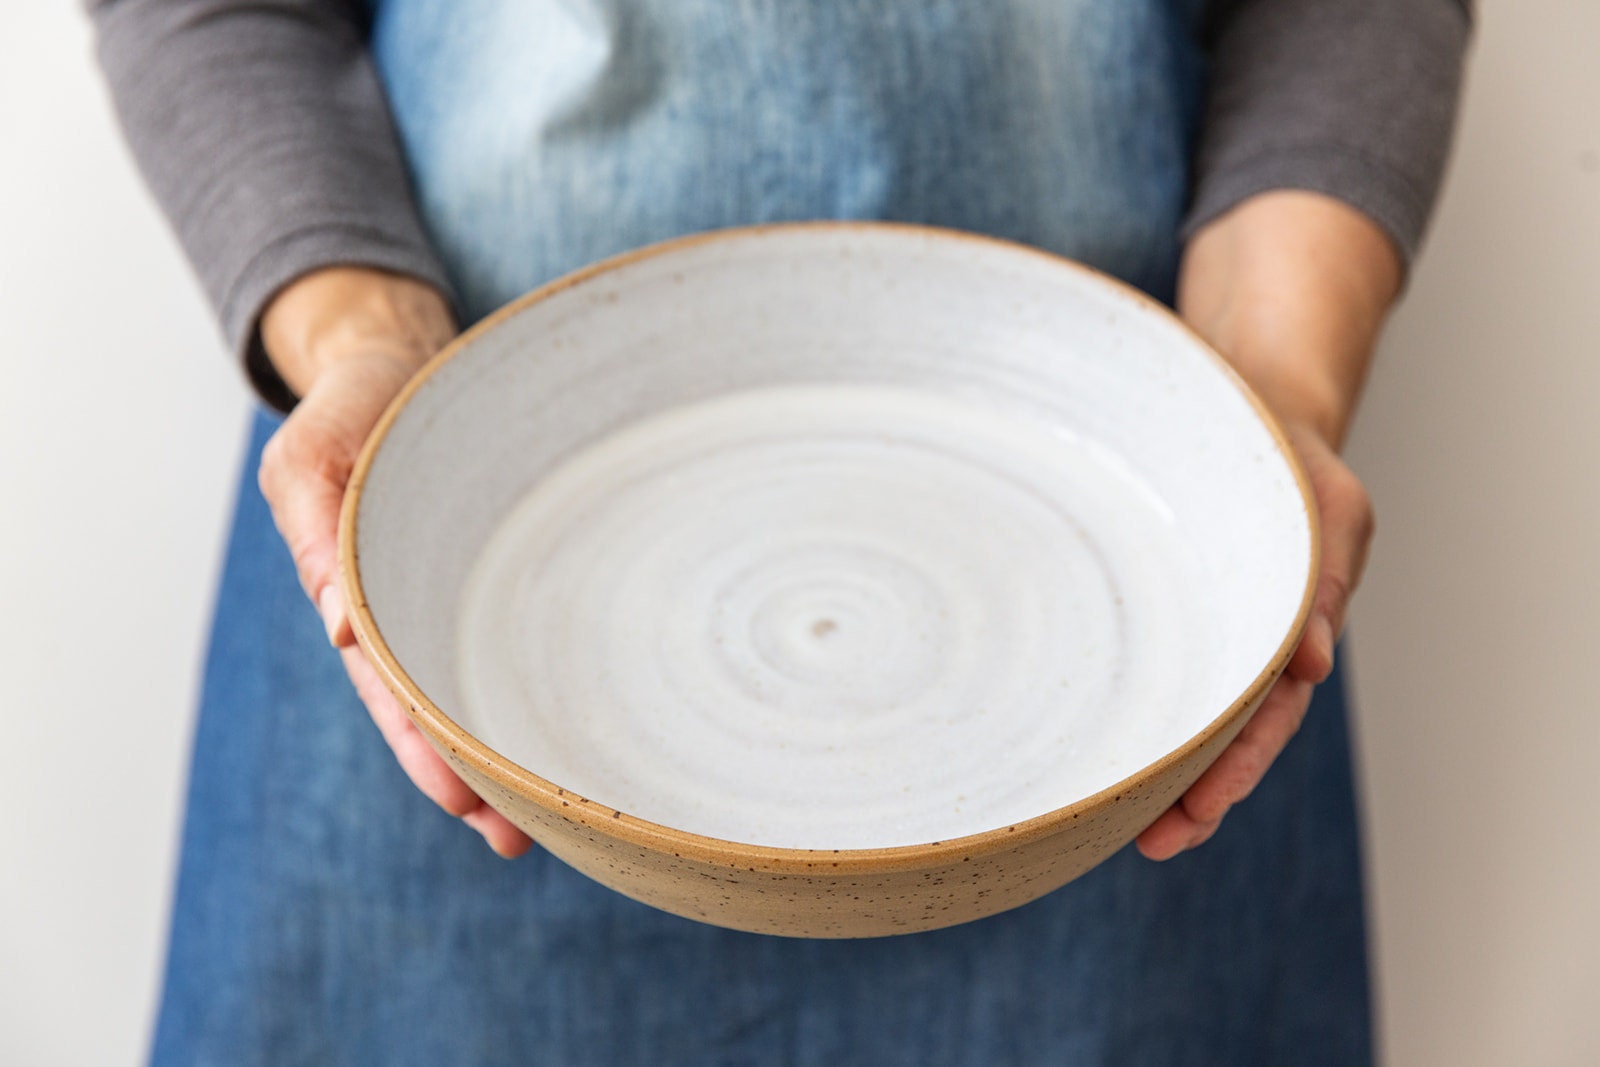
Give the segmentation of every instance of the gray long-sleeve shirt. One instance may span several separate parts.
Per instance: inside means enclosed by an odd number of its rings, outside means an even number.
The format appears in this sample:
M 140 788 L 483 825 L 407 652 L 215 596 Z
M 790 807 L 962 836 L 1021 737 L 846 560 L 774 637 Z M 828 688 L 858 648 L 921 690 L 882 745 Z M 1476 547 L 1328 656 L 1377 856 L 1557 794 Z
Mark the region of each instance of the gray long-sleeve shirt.
M 100 54 L 129 142 L 157 198 L 169 215 L 235 349 L 245 354 L 252 380 L 265 399 L 283 408 L 293 402 L 255 341 L 255 323 L 272 295 L 299 275 L 329 264 L 363 264 L 416 276 L 449 293 L 449 284 L 420 222 L 381 86 L 366 50 L 367 10 L 359 0 L 89 0 L 99 34 Z M 1205 24 L 1211 67 L 1187 229 L 1193 230 L 1256 192 L 1299 187 L 1337 196 L 1376 220 L 1409 260 L 1421 238 L 1439 183 L 1448 149 L 1470 19 L 1466 0 L 1210 0 Z

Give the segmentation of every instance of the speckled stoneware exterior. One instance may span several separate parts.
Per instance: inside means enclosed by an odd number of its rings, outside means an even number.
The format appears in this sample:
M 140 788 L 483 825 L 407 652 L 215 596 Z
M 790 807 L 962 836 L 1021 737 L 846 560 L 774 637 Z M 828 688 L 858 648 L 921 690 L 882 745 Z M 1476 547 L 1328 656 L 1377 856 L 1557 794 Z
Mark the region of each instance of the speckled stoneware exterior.
M 531 293 L 464 334 L 407 387 L 376 428 L 350 480 L 340 531 L 344 586 L 358 640 L 426 737 L 476 791 L 554 854 L 609 887 L 673 913 L 737 929 L 790 936 L 863 937 L 935 929 L 1011 909 L 1063 885 L 1125 845 L 1181 795 L 1243 726 L 1286 663 L 1308 616 L 1319 537 L 1306 479 L 1277 426 L 1220 359 L 1166 310 L 1123 285 L 1057 257 L 987 238 L 898 224 L 810 223 L 724 231 L 670 242 L 604 262 Z M 882 742 L 881 764 L 904 776 L 932 808 L 897 815 L 890 801 L 853 799 L 856 777 L 827 778 L 829 764 L 797 762 L 794 749 L 822 749 L 809 723 L 776 751 L 727 749 L 727 729 L 681 720 L 651 685 L 716 692 L 717 678 L 677 670 L 687 644 L 658 637 L 670 624 L 650 618 L 626 665 L 636 708 L 597 707 L 609 690 L 563 682 L 581 708 L 533 702 L 548 721 L 529 733 L 504 695 L 567 665 L 565 658 L 518 653 L 513 642 L 592 648 L 613 617 L 652 607 L 631 570 L 632 599 L 556 612 L 499 651 L 527 670 L 498 691 L 477 686 L 479 653 L 505 626 L 474 624 L 472 602 L 526 596 L 539 567 L 468 596 L 490 547 L 521 502 L 643 422 L 756 391 L 839 386 L 933 394 L 1002 413 L 1006 424 L 1041 426 L 1133 473 L 1139 496 L 1176 531 L 1193 567 L 1141 576 L 1138 552 L 1106 564 L 1122 533 L 1084 533 L 1080 553 L 1104 569 L 1105 595 L 1057 620 L 1057 643 L 1009 668 L 1017 719 L 994 707 L 996 748 L 942 781 L 939 763 L 959 751 L 914 725 Z M 870 610 L 846 602 L 839 618 L 782 617 L 778 666 L 852 680 L 830 642 L 848 637 Z M 1032 675 L 1062 673 L 1065 640 L 1088 626 L 1115 644 L 1089 698 L 1040 697 Z M 933 633 L 938 671 L 971 689 L 1015 641 Z M 930 700 L 947 726 L 968 712 L 926 680 L 893 692 L 897 713 Z M 1167 600 L 1189 604 L 1179 641 L 1145 619 Z M 675 780 L 648 761 L 684 768 L 695 804 L 676 808 Z M 561 762 L 545 752 L 565 743 L 564 726 L 591 733 Z M 619 772 L 591 775 L 586 751 L 605 762 L 614 739 Z M 967 590 L 944 583 L 956 606 L 974 603 L 989 578 Z M 1018 749 L 1016 783 L 988 768 Z M 776 815 L 742 819 L 743 795 Z M 922 555 L 932 588 L 953 577 Z M 1095 527 L 1094 514 L 1068 514 L 1069 527 Z M 925 547 L 914 532 L 904 553 Z

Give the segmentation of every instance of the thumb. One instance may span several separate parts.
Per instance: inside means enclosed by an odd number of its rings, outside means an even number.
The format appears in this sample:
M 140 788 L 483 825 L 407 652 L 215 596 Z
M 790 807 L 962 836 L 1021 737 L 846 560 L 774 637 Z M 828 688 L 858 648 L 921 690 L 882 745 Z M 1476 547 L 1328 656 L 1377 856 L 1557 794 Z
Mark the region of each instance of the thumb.
M 332 645 L 347 648 L 354 640 L 338 581 L 337 529 L 344 492 L 361 447 L 386 406 L 406 380 L 406 374 L 388 359 L 354 360 L 341 363 L 325 371 L 265 447 L 258 475 L 259 486 L 271 509 L 275 523 L 292 556 L 303 589 L 321 615 Z
M 1373 509 L 1369 495 L 1355 474 L 1326 444 L 1303 435 L 1297 441 L 1314 490 L 1322 531 L 1322 556 L 1310 619 L 1304 636 L 1289 664 L 1288 671 L 1295 678 L 1319 684 L 1332 670 L 1335 644 L 1343 627 L 1349 602 L 1362 576 L 1375 527 Z
M 267 443 L 258 473 L 259 486 L 271 509 L 276 526 L 290 552 L 303 590 L 321 615 L 331 643 L 340 648 L 352 640 L 338 584 L 337 541 L 338 515 L 355 454 L 344 440 L 316 419 L 303 402 Z

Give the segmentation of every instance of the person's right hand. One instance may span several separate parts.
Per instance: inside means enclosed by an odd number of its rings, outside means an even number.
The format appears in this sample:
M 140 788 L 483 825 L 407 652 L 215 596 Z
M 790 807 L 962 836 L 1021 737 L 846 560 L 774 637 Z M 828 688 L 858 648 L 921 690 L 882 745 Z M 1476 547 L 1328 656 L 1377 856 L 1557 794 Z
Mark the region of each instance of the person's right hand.
M 532 840 L 470 790 L 428 743 L 354 641 L 338 580 L 337 525 L 345 487 L 361 448 L 387 405 L 419 368 L 457 332 L 447 304 L 434 288 L 408 278 L 363 268 L 330 268 L 304 276 L 278 293 L 260 321 L 263 344 L 275 368 L 300 401 L 264 449 L 258 482 L 292 556 L 304 591 L 316 607 L 358 693 L 403 770 L 425 795 L 480 833 L 498 854 L 510 858 L 527 851 Z

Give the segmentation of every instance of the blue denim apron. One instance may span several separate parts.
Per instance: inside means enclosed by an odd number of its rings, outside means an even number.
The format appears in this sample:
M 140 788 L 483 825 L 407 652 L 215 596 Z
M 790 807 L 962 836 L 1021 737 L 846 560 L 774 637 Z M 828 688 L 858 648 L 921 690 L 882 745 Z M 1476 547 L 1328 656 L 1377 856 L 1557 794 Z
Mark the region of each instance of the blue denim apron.
M 1258 790 L 1203 849 L 1158 866 L 1127 850 L 1067 888 L 1011 913 L 935 933 L 849 943 L 788 940 L 721 930 L 657 912 L 596 885 L 539 851 L 508 864 L 411 788 L 357 700 L 300 589 L 251 475 L 276 420 L 262 414 L 253 430 L 206 672 L 156 1062 L 238 1064 L 1199 1064 L 1358 1064 L 1370 1059 L 1359 859 L 1341 683 L 1321 686 L 1305 726 Z M 470 319 L 567 270 L 632 246 L 694 230 L 761 221 L 823 217 L 906 219 L 989 232 L 1067 253 L 1170 300 L 1202 69 L 1192 5 L 1158 0 L 498 0 L 390 0 L 376 5 L 373 43 L 427 222 Z

